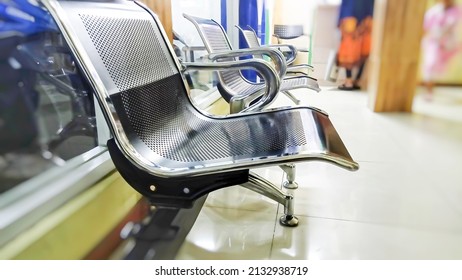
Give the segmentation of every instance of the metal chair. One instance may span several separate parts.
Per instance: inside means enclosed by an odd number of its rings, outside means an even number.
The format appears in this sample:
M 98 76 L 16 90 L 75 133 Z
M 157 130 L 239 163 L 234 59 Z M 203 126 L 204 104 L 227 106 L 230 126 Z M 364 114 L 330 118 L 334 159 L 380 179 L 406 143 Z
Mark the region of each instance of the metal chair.
M 280 44 L 285 40 L 290 40 L 298 38 L 304 36 L 309 36 L 311 41 L 311 36 L 307 34 L 305 34 L 303 29 L 303 25 L 289 25 L 275 24 L 274 27 L 274 32 L 273 36 L 277 38 L 278 43 Z M 300 47 L 296 50 L 303 52 L 309 52 L 311 51 L 307 48 L 300 48 Z
M 279 44 L 275 45 L 264 45 L 265 47 L 269 47 L 278 49 L 284 53 L 286 58 L 286 61 L 288 65 L 287 70 L 287 74 L 296 74 L 307 75 L 314 69 L 312 65 L 307 64 L 303 64 L 291 65 L 295 60 L 297 56 L 298 51 L 296 47 L 292 45 L 288 44 Z M 236 27 L 242 35 L 246 43 L 249 48 L 256 48 L 261 47 L 257 33 L 252 27 L 248 26 L 246 30 L 241 27 L 236 25 Z M 283 51 L 284 48 L 287 51 Z
M 312 61 L 312 49 L 313 39 L 311 34 L 305 34 L 303 25 L 295 25 L 275 24 L 273 31 L 273 36 L 277 38 L 278 44 L 291 42 L 290 44 L 296 45 L 298 51 L 304 53 L 308 54 L 307 60 L 310 65 Z M 309 42 L 307 46 L 300 42 L 300 39 L 303 39 L 305 36 L 305 41 L 307 38 Z
M 277 68 L 283 69 L 279 73 L 282 80 L 280 90 L 296 104 L 300 104 L 300 102 L 289 90 L 301 88 L 307 88 L 319 92 L 320 89 L 316 79 L 307 76 L 285 77 L 287 68 L 286 61 L 282 54 L 278 51 L 272 48 L 262 47 L 245 49 L 233 50 L 225 31 L 221 25 L 214 20 L 191 16 L 183 13 L 183 16 L 194 24 L 209 54 L 209 59 L 223 61 L 223 59 L 232 60 L 243 56 L 266 55 L 271 57 L 276 64 Z M 217 88 L 225 100 L 229 101 L 234 95 L 245 91 L 249 96 L 259 95 L 262 89 L 263 84 L 251 82 L 244 78 L 239 71 L 221 71 L 218 75 L 219 81 Z
M 276 24 L 275 26 L 274 24 L 274 36 L 278 38 L 279 39 L 294 39 L 304 35 L 303 29 L 303 25 L 281 25 Z
M 279 76 L 268 62 L 256 59 L 210 63 L 192 63 L 181 67 L 156 16 L 141 3 L 130 1 L 65 1 L 43 0 L 62 31 L 78 62 L 90 83 L 101 106 L 114 137 L 108 141 L 108 148 L 116 168 L 129 184 L 154 204 L 172 207 L 190 207 L 194 200 L 215 190 L 234 185 L 239 185 L 271 198 L 284 206 L 284 214 L 280 220 L 281 224 L 295 227 L 298 223 L 293 210 L 293 196 L 283 193 L 280 189 L 263 178 L 251 173 L 248 169 L 300 161 L 325 161 L 350 170 L 356 170 L 359 166 L 352 159 L 325 112 L 309 107 L 287 108 L 262 112 L 250 112 L 250 110 L 259 110 L 277 94 L 279 83 Z M 266 79 L 265 95 L 244 113 L 220 118 L 207 115 L 196 109 L 190 100 L 183 73 L 189 69 L 236 70 L 254 68 Z

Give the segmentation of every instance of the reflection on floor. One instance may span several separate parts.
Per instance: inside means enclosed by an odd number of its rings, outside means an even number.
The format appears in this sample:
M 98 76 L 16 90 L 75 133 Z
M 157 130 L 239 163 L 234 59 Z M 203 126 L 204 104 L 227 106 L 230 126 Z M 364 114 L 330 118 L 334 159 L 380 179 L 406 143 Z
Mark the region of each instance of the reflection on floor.
M 296 228 L 283 228 L 277 222 L 283 208 L 265 198 L 239 187 L 234 187 L 218 191 L 210 195 L 194 226 L 178 254 L 177 259 L 462 259 L 462 171 L 462 108 L 460 92 L 450 90 L 447 97 L 440 89 L 431 103 L 425 103 L 419 95 L 416 99 L 416 113 L 410 114 L 393 113 L 377 114 L 367 109 L 367 94 L 362 92 L 341 92 L 334 90 L 326 89 L 320 94 L 308 93 L 303 90 L 295 91 L 305 105 L 315 106 L 327 111 L 353 157 L 360 163 L 360 170 L 353 173 L 325 163 L 316 162 L 297 164 L 299 189 L 295 191 L 296 200 L 295 211 L 300 219 L 300 225 Z M 254 170 L 280 186 L 284 173 L 277 167 Z M 274 106 L 291 105 L 282 95 Z M 445 102 L 450 99 L 455 102 Z

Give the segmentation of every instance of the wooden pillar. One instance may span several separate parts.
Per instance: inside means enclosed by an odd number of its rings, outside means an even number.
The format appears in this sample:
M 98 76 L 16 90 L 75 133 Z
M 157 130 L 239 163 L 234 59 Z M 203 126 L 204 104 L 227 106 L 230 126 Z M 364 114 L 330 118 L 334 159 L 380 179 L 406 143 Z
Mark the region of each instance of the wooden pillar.
M 369 107 L 375 112 L 410 112 L 412 109 L 412 103 L 417 83 L 417 74 L 419 70 L 420 48 L 421 39 L 423 31 L 423 19 L 427 5 L 427 1 L 423 0 L 375 0 L 374 21 L 374 25 L 372 43 L 372 51 L 370 57 L 370 68 L 368 85 L 369 97 Z
M 172 17 L 171 0 L 140 0 L 144 3 L 153 11 L 156 13 L 162 23 L 163 26 L 171 43 L 173 42 L 173 38 Z

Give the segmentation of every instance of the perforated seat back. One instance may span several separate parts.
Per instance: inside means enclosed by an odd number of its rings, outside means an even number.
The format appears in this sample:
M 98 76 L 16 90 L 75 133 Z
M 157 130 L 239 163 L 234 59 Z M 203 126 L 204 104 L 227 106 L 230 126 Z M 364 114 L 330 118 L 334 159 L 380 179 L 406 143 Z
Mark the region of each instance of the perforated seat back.
M 254 31 L 250 30 L 246 30 L 241 28 L 238 28 L 240 32 L 243 36 L 249 48 L 257 48 L 261 46 L 257 36 Z M 260 55 L 255 55 L 252 57 L 257 58 L 264 58 Z
M 274 25 L 274 34 L 278 36 L 279 38 L 284 39 L 293 39 L 299 37 L 303 35 L 303 25 Z
M 182 149 L 174 149 L 171 147 L 188 138 L 187 133 L 195 119 L 201 118 L 190 102 L 181 74 L 161 31 L 151 15 L 135 3 L 127 1 L 115 1 L 107 3 L 65 1 L 61 2 L 50 1 L 69 33 L 66 38 L 75 44 L 73 48 L 84 70 L 95 89 L 118 144 L 124 153 L 138 155 L 139 163 L 152 165 L 162 157 L 175 161 L 202 160 L 182 155 Z M 149 162 L 143 159 L 147 155 Z
M 260 47 L 260 43 L 257 36 L 254 32 L 250 30 L 240 29 L 247 43 L 249 48 L 255 48 Z

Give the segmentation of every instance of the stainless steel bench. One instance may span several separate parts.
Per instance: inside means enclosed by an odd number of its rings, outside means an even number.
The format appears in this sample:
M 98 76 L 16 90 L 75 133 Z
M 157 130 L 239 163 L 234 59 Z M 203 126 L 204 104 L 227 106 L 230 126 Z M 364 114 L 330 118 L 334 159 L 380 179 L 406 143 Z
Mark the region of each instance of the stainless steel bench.
M 219 118 L 207 115 L 195 108 L 190 99 L 183 74 L 184 68 L 180 65 L 156 16 L 143 5 L 133 1 L 65 1 L 43 0 L 56 21 L 81 68 L 92 86 L 113 135 L 112 139 L 108 141 L 108 148 L 116 168 L 129 184 L 154 204 L 179 207 L 190 207 L 194 200 L 215 190 L 234 185 L 240 185 L 266 196 L 284 205 L 285 211 L 280 221 L 283 225 L 296 226 L 298 222 L 293 209 L 293 198 L 263 178 L 251 173 L 248 169 L 301 161 L 325 161 L 349 170 L 356 170 L 358 165 L 351 157 L 326 114 L 318 109 L 307 107 L 288 108 L 261 112 L 251 112 Z M 225 69 L 239 69 L 252 67 L 265 76 L 266 87 L 264 96 L 271 96 L 277 93 L 279 82 L 277 73 L 267 62 L 256 59 L 242 62 L 238 61 L 196 64 L 200 68 Z M 263 107 L 265 101 L 259 101 Z

